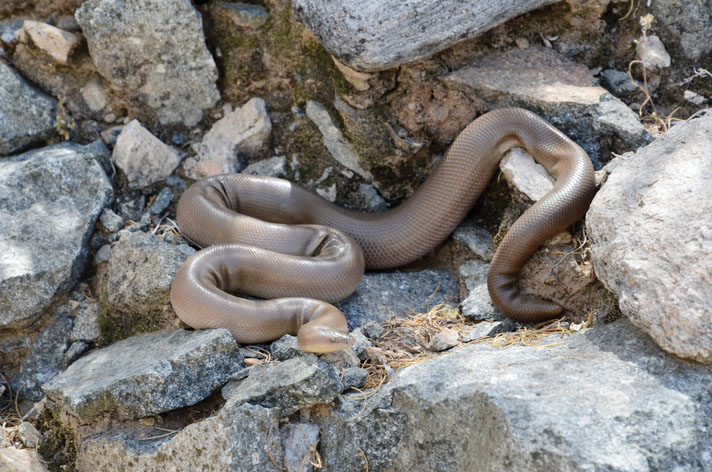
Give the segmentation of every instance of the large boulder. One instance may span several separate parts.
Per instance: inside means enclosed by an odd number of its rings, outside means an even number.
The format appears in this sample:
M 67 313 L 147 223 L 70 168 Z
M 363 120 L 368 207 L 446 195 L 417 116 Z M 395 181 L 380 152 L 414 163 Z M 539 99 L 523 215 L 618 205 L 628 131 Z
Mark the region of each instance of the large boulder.
M 41 314 L 52 302 L 56 294 L 69 290 L 77 281 L 82 273 L 89 251 L 87 245 L 93 231 L 94 224 L 103 208 L 113 201 L 113 188 L 97 159 L 105 159 L 108 151 L 100 144 L 81 146 L 70 142 L 0 160 L 0 265 L 0 327 L 11 327 L 31 320 Z
M 90 53 L 99 72 L 115 86 L 127 90 L 154 110 L 162 124 L 181 123 L 193 127 L 202 117 L 202 111 L 215 105 L 220 96 L 215 83 L 218 76 L 216 65 L 205 44 L 201 17 L 189 0 L 89 0 L 78 9 L 75 16 L 87 39 Z
M 618 295 L 621 310 L 633 323 L 649 333 L 662 348 L 679 356 L 712 364 L 712 218 L 712 160 L 709 153 L 712 143 L 712 116 L 708 115 L 674 127 L 651 144 L 633 153 L 620 157 L 607 166 L 611 172 L 605 184 L 593 200 L 586 220 L 596 275 L 607 287 Z

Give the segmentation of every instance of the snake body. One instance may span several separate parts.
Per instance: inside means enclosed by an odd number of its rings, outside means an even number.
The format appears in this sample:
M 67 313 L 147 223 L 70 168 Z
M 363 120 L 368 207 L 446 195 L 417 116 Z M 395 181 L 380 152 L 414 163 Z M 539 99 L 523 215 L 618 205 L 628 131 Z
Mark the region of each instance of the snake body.
M 595 190 L 592 164 L 585 151 L 546 121 L 525 109 L 497 109 L 479 117 L 461 132 L 435 170 L 407 201 L 383 213 L 369 214 L 344 209 L 286 180 L 239 174 L 226 174 L 196 182 L 182 195 L 176 212 L 181 232 L 203 249 L 189 258 L 176 274 L 171 291 L 171 300 L 178 317 L 193 328 L 223 327 L 229 329 L 239 343 L 268 342 L 288 333 L 297 334 L 300 347 L 306 351 L 325 352 L 341 349 L 351 344 L 343 314 L 329 303 L 343 299 L 357 288 L 365 268 L 370 270 L 396 268 L 418 259 L 442 242 L 459 224 L 485 188 L 503 155 L 512 147 L 523 147 L 557 180 L 553 189 L 524 213 L 511 227 L 493 255 L 488 276 L 488 289 L 493 302 L 504 314 L 521 321 L 540 321 L 562 313 L 561 305 L 520 293 L 516 282 L 521 268 L 538 246 L 585 215 Z M 238 292 L 270 299 L 255 302 L 229 294 Z

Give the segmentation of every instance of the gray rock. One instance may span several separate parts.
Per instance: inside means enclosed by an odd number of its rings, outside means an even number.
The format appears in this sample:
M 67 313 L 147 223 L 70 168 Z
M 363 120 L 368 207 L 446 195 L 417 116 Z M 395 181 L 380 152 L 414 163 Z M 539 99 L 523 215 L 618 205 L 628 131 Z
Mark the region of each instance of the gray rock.
M 285 156 L 275 156 L 270 158 L 261 160 L 250 164 L 241 172 L 247 174 L 275 177 L 285 177 L 287 174 L 287 169 L 286 167 L 287 161 Z
M 272 126 L 271 121 L 267 113 L 265 101 L 261 98 L 253 98 L 241 107 L 233 111 L 228 104 L 225 108 L 225 114 L 223 118 L 214 123 L 210 130 L 206 133 L 196 152 L 196 156 L 187 159 L 184 165 L 186 176 L 195 180 L 220 174 L 238 172 L 244 164 L 240 161 L 240 157 L 245 158 L 255 157 L 266 144 L 271 132 Z
M 39 455 L 35 450 L 27 449 L 18 449 L 14 447 L 0 447 L 0 469 L 4 472 L 47 472 L 48 470 L 41 460 Z
M 366 337 L 370 339 L 377 339 L 385 332 L 385 328 L 379 323 L 374 321 L 367 323 L 361 327 L 361 329 Z
M 99 214 L 113 199 L 113 189 L 97 160 L 96 147 L 66 143 L 0 160 L 0 167 L 0 254 L 5 255 L 0 261 L 0 326 L 12 326 L 38 316 L 51 304 L 56 295 L 68 290 L 75 284 L 82 272 L 88 256 L 87 244 Z
M 356 291 L 344 301 L 335 304 L 346 316 L 350 330 L 364 325 L 370 321 L 382 322 L 388 319 L 389 309 L 393 314 L 399 315 L 406 311 L 425 312 L 429 308 L 441 303 L 457 306 L 458 298 L 457 279 L 444 270 L 426 269 L 414 272 L 367 273 Z
M 319 426 L 313 423 L 299 422 L 281 424 L 280 431 L 284 453 L 284 461 L 287 472 L 310 472 L 314 470 L 311 462 L 318 443 L 320 429 Z
M 680 50 L 688 59 L 697 60 L 712 51 L 712 43 L 708 40 L 712 35 L 712 12 L 708 4 L 703 0 L 658 0 L 647 5 L 655 18 L 655 23 L 664 25 L 667 33 L 671 34 L 680 45 Z
M 272 355 L 277 359 L 281 360 L 285 360 L 305 354 L 300 348 L 297 341 L 297 337 L 287 334 L 272 343 L 270 347 Z
M 618 296 L 620 309 L 635 324 L 647 332 L 664 349 L 679 356 L 712 364 L 712 290 L 710 261 L 712 257 L 712 176 L 709 150 L 712 145 L 712 115 L 703 117 L 675 126 L 646 147 L 617 159 L 606 182 L 594 199 L 587 216 L 587 230 L 592 242 L 591 247 L 596 276 Z
M 22 18 L 13 18 L 9 19 L 0 21 L 0 42 L 3 42 L 7 44 L 13 44 L 16 42 L 15 33 L 23 27 L 24 19 Z
M 55 101 L 31 87 L 15 72 L 8 66 L 0 61 L 0 157 L 9 154 L 22 150 L 28 147 L 42 142 L 54 135 L 54 125 L 58 108 Z
M 361 70 L 377 70 L 390 68 L 419 59 L 440 51 L 465 39 L 477 36 L 510 19 L 534 9 L 554 2 L 550 0 L 501 0 L 495 3 L 472 0 L 352 0 L 337 2 L 326 0 L 295 0 L 293 6 L 298 16 L 314 33 L 329 52 L 351 67 Z
M 246 379 L 237 382 L 232 381 L 223 388 L 222 394 L 225 399 L 235 404 L 244 403 L 256 404 L 269 408 L 279 408 L 281 418 L 289 415 L 304 407 L 331 402 L 344 388 L 334 367 L 327 363 L 318 359 L 314 354 L 297 357 L 280 362 L 268 364 L 252 372 Z
M 283 470 L 281 438 L 279 432 L 279 417 L 277 408 L 271 409 L 249 404 L 236 404 L 228 402 L 218 414 L 188 426 L 171 438 L 148 440 L 120 433 L 98 435 L 87 439 L 80 447 L 77 458 L 77 470 L 81 472 L 101 471 L 108 472 L 121 472 L 133 469 L 149 472 L 210 470 L 215 471 L 250 471 L 279 472 Z M 144 436 L 157 435 L 148 433 Z
M 374 213 L 377 213 L 385 211 L 389 208 L 388 204 L 373 185 L 361 183 L 359 185 L 359 189 L 355 196 L 356 200 L 361 200 L 366 211 Z
M 174 275 L 182 264 L 195 250 L 186 244 L 174 245 L 166 242 L 156 235 L 142 232 L 130 232 L 125 230 L 120 233 L 120 238 L 113 248 L 108 267 L 107 298 L 110 305 L 115 308 L 141 312 L 162 307 L 170 302 L 170 288 Z
M 202 119 L 202 111 L 215 105 L 220 96 L 215 83 L 218 77 L 216 65 L 205 44 L 201 17 L 188 0 L 88 0 L 77 10 L 75 16 L 86 38 L 91 56 L 99 72 L 115 86 L 128 92 L 153 109 L 162 124 L 177 123 L 193 126 Z
M 487 286 L 487 276 L 489 269 L 489 264 L 482 261 L 472 259 L 466 262 L 459 268 L 460 274 L 464 279 L 467 291 L 467 294 L 461 305 L 462 313 L 465 318 L 476 321 L 485 320 L 504 320 L 505 316 L 494 305 L 489 294 Z
M 636 471 L 667 470 L 706 470 L 712 458 L 711 368 L 699 366 L 668 356 L 625 319 L 568 337 L 552 336 L 542 340 L 545 350 L 530 346 L 512 346 L 504 350 L 479 342 L 399 371 L 396 377 L 382 387 L 361 412 L 362 402 L 344 402 L 322 425 L 320 447 L 326 470 L 362 470 L 364 462 L 358 451 L 362 450 L 372 471 L 526 470 L 531 471 L 576 470 Z M 457 430 L 467 434 L 452 435 Z
M 342 381 L 344 390 L 354 387 L 356 388 L 360 388 L 364 386 L 366 382 L 368 376 L 368 372 L 366 369 L 359 367 L 350 367 L 345 369 L 344 368 Z
M 122 218 L 109 208 L 105 208 L 100 215 L 99 220 L 102 225 L 107 231 L 112 232 L 117 232 L 123 228 L 124 222 Z
M 447 85 L 456 89 L 473 92 L 492 108 L 519 106 L 532 110 L 541 115 L 579 144 L 586 150 L 597 168 L 608 160 L 611 152 L 620 153 L 634 149 L 649 142 L 651 138 L 633 111 L 601 87 L 597 86 L 587 67 L 574 63 L 550 49 L 536 46 L 523 50 L 515 48 L 500 54 L 482 56 L 469 65 L 442 78 Z
M 129 181 L 129 187 L 133 189 L 140 189 L 166 179 L 176 168 L 181 161 L 176 151 L 164 144 L 147 130 L 136 120 L 132 120 L 129 124 L 125 125 L 117 139 L 113 152 L 113 159 L 116 164 L 124 173 Z
M 343 371 L 348 368 L 358 367 L 362 364 L 359 359 L 352 349 L 345 349 L 337 351 L 319 355 L 320 359 L 332 365 L 341 371 Z
M 366 170 L 362 167 L 359 156 L 349 142 L 346 140 L 341 131 L 334 122 L 327 109 L 321 104 L 312 100 L 307 100 L 306 114 L 317 127 L 322 135 L 324 144 L 333 158 L 346 168 L 360 175 L 369 182 L 374 177 Z
M 20 440 L 23 444 L 25 446 L 32 449 L 37 448 L 41 439 L 41 434 L 35 427 L 31 422 L 24 421 L 17 427 L 17 432 Z
M 464 221 L 457 227 L 452 236 L 456 240 L 467 245 L 470 250 L 481 259 L 488 262 L 492 259 L 494 252 L 494 248 L 492 243 L 490 234 L 483 228 L 468 221 Z
M 78 359 L 81 355 L 89 349 L 89 343 L 82 341 L 74 341 L 69 347 L 65 355 L 66 363 L 68 365 L 72 363 Z
M 351 349 L 361 361 L 365 360 L 367 357 L 365 350 L 367 347 L 371 347 L 372 345 L 371 341 L 364 335 L 361 328 L 358 328 L 350 332 L 350 335 L 355 339 L 354 343 L 351 347 Z
M 609 69 L 602 71 L 601 76 L 605 85 L 608 87 L 611 92 L 617 96 L 621 96 L 638 90 L 629 77 L 625 72 L 613 69 Z
M 99 248 L 95 254 L 92 262 L 96 266 L 105 262 L 109 261 L 111 257 L 112 249 L 109 244 L 103 244 L 103 241 L 101 241 L 96 243 L 101 246 Z M 92 247 L 94 247 L 93 240 L 92 241 Z M 95 235 L 95 237 L 99 235 Z
M 223 14 L 229 17 L 235 26 L 247 28 L 256 29 L 264 25 L 269 17 L 269 14 L 265 8 L 259 5 L 254 5 L 242 3 L 230 3 L 223 1 L 216 1 L 212 8 L 219 10 Z
M 459 334 L 457 330 L 449 328 L 445 328 L 433 336 L 426 346 L 427 349 L 434 352 L 441 352 L 452 348 L 458 345 L 459 341 Z
M 636 53 L 638 57 L 643 63 L 644 67 L 648 69 L 661 69 L 670 67 L 671 59 L 659 37 L 655 35 L 645 36 L 638 39 L 636 43 Z
M 184 191 L 187 187 L 186 181 L 176 176 L 172 175 L 166 178 L 165 184 L 175 189 L 180 192 Z
M 487 337 L 491 337 L 501 332 L 505 331 L 505 323 L 500 321 L 481 321 L 471 328 L 463 330 L 461 340 L 464 343 Z
M 534 161 L 533 157 L 520 148 L 515 148 L 506 154 L 499 164 L 500 170 L 510 186 L 515 188 L 525 195 L 532 201 L 537 201 L 543 197 L 553 189 L 555 181 L 546 170 L 543 166 Z
M 173 193 L 168 187 L 164 187 L 159 193 L 151 206 L 146 210 L 147 214 L 155 216 L 159 215 L 169 206 L 172 201 L 173 197 Z
M 67 366 L 65 355 L 69 347 L 70 337 L 72 329 L 72 322 L 67 316 L 60 314 L 55 317 L 49 325 L 35 340 L 29 355 L 23 362 L 19 372 L 12 378 L 11 385 L 14 392 L 20 391 L 21 396 L 33 401 L 38 401 L 44 396 L 41 388 L 42 384 L 51 380 Z
M 83 422 L 108 413 L 116 414 L 120 418 L 139 418 L 195 404 L 205 398 L 226 381 L 230 374 L 242 368 L 243 361 L 236 343 L 226 329 L 195 331 L 177 330 L 138 335 L 84 355 L 42 388 L 48 397 Z

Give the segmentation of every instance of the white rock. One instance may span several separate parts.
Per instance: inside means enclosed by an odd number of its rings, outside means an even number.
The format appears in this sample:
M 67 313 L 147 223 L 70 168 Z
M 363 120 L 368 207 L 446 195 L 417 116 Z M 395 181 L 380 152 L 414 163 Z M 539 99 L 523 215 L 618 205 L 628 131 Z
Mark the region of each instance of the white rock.
M 482 259 L 486 261 L 491 261 L 494 251 L 490 235 L 486 230 L 470 222 L 466 221 L 459 225 L 453 234 L 453 238 L 458 241 L 467 245 L 470 250 Z
M 198 149 L 197 156 L 188 159 L 184 165 L 186 175 L 194 180 L 224 173 L 230 173 L 238 171 L 238 153 L 252 158 L 264 146 L 271 133 L 272 126 L 263 98 L 253 98 L 245 104 L 234 111 L 227 107 L 223 118 L 217 121 L 205 135 Z
M 246 174 L 267 176 L 276 177 L 283 177 L 287 174 L 286 167 L 287 160 L 285 156 L 274 156 L 274 157 L 255 162 L 247 166 L 242 172 Z
M 461 305 L 463 316 L 469 319 L 478 320 L 485 320 L 490 319 L 495 320 L 504 319 L 504 316 L 494 305 L 489 294 L 487 286 L 487 276 L 489 269 L 489 264 L 478 260 L 469 260 L 459 268 L 460 275 L 464 278 L 467 294 Z
M 671 59 L 659 37 L 655 35 L 645 37 L 641 37 L 636 43 L 636 51 L 637 55 L 642 61 L 645 68 L 650 69 L 658 69 L 670 67 Z
M 330 202 L 334 202 L 336 199 L 336 186 L 337 185 L 333 184 L 329 187 L 325 188 L 317 188 L 316 193 Z
M 126 175 L 129 181 L 129 186 L 133 189 L 139 189 L 163 180 L 173 172 L 180 162 L 180 158 L 174 150 L 160 141 L 141 125 L 137 120 L 133 120 L 124 127 L 116 142 L 113 152 L 113 159 L 116 164 Z
M 81 93 L 84 100 L 90 110 L 97 112 L 104 109 L 107 104 L 107 98 L 102 85 L 98 80 L 92 79 L 81 89 Z
M 593 200 L 586 220 L 596 275 L 612 291 L 618 295 L 620 309 L 635 324 L 643 329 L 664 349 L 679 356 L 712 364 L 712 222 L 712 163 L 710 152 L 712 145 L 712 116 L 708 115 L 674 127 L 648 146 L 619 158 L 605 184 Z
M 29 449 L 17 449 L 13 447 L 0 447 L 0 469 L 4 472 L 46 472 L 48 470 L 41 461 L 37 452 Z
M 534 159 L 527 153 L 519 148 L 515 148 L 506 155 L 500 162 L 500 168 L 505 178 L 511 186 L 515 187 L 533 201 L 537 201 L 545 195 L 553 188 L 555 181 L 548 173 L 544 167 L 534 161 Z
M 36 47 L 44 51 L 56 62 L 65 66 L 72 51 L 80 44 L 80 38 L 76 35 L 45 23 L 38 22 L 29 20 L 25 20 L 22 28 L 15 33 L 16 39 L 21 42 L 28 42 L 28 38 Z
M 351 145 L 346 140 L 340 130 L 335 124 L 325 107 L 319 103 L 312 100 L 308 100 L 306 108 L 306 114 L 319 129 L 323 137 L 324 144 L 334 158 L 345 167 L 357 173 L 367 180 L 372 180 L 372 175 L 361 166 L 358 155 Z

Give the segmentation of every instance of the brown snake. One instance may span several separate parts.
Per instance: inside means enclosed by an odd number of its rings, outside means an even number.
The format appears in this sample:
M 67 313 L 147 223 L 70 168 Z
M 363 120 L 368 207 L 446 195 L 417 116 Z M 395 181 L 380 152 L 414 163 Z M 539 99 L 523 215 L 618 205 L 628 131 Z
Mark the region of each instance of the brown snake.
M 268 342 L 288 333 L 297 334 L 300 347 L 307 352 L 327 352 L 345 348 L 352 343 L 343 314 L 329 303 L 343 299 L 357 288 L 365 269 L 385 269 L 398 267 L 420 258 L 440 243 L 458 226 L 485 188 L 503 155 L 512 147 L 523 147 L 557 180 L 553 189 L 518 218 L 500 243 L 489 267 L 488 286 L 493 303 L 505 314 L 520 321 L 537 321 L 554 317 L 564 310 L 557 304 L 520 293 L 516 282 L 520 269 L 538 246 L 584 216 L 595 191 L 592 163 L 584 150 L 540 117 L 523 109 L 497 109 L 478 118 L 461 132 L 438 167 L 406 202 L 384 213 L 368 214 L 344 209 L 288 181 L 280 179 L 238 174 L 221 175 L 197 182 L 181 196 L 176 214 L 181 231 L 202 249 L 188 259 L 176 274 L 171 291 L 171 302 L 180 319 L 194 328 L 226 327 L 240 343 Z M 242 293 L 269 299 L 260 302 L 237 297 L 229 293 Z

